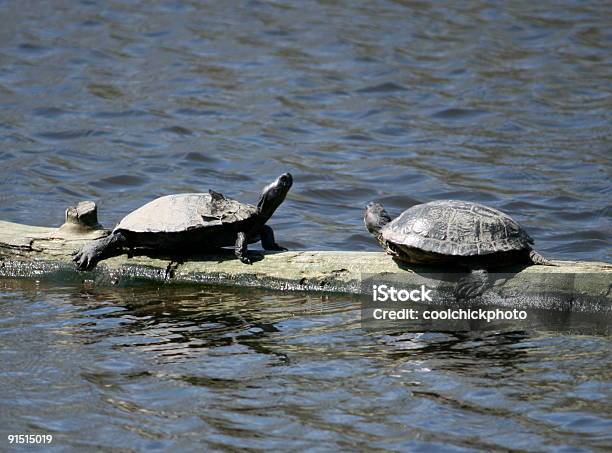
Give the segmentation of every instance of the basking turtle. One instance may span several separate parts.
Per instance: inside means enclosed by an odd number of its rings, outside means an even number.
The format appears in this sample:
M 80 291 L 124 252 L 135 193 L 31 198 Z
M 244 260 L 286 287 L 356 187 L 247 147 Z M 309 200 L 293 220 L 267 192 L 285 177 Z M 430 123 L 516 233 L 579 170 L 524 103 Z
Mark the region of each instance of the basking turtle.
M 400 261 L 413 264 L 428 264 L 453 265 L 471 270 L 470 278 L 464 281 L 464 295 L 473 295 L 487 283 L 487 269 L 522 263 L 531 264 L 553 265 L 532 248 L 533 240 L 519 224 L 507 215 L 495 209 L 476 203 L 453 200 L 440 200 L 414 206 L 406 210 L 396 219 L 392 220 L 381 204 L 372 202 L 367 205 L 364 215 L 364 222 L 368 231 L 373 234 L 386 251 Z
M 285 173 L 264 188 L 257 206 L 241 203 L 216 192 L 168 195 L 154 200 L 132 212 L 122 219 L 109 236 L 90 242 L 74 253 L 73 259 L 81 271 L 93 268 L 97 262 L 115 254 L 122 249 L 132 250 L 136 248 L 160 250 L 168 252 L 217 249 L 221 247 L 234 246 L 236 255 L 243 263 L 252 264 L 247 252 L 247 244 L 261 241 L 264 250 L 287 250 L 275 243 L 273 229 L 265 224 L 284 200 L 293 182 L 291 174 Z

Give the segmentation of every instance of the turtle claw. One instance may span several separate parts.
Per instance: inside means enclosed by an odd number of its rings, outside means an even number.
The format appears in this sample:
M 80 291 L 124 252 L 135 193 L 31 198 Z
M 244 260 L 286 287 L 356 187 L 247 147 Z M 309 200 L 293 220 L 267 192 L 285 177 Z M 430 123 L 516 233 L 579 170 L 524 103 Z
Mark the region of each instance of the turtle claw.
M 279 245 L 275 243 L 271 246 L 267 246 L 269 247 L 267 248 L 264 247 L 264 250 L 271 251 L 288 251 L 288 249 Z
M 241 258 L 240 256 L 240 261 L 245 264 L 250 265 L 252 265 L 252 260 L 247 256 L 242 256 Z
M 76 264 L 78 270 L 85 271 L 91 269 L 95 263 L 94 257 L 92 255 L 92 251 L 88 250 L 87 246 L 85 246 L 77 251 L 73 255 L 72 259 Z
M 288 249 L 279 245 L 275 243 L 270 246 L 271 245 L 264 246 L 264 250 L 269 251 L 288 251 Z
M 482 269 L 472 269 L 470 273 L 460 278 L 457 283 L 454 293 L 456 300 L 461 301 L 465 301 L 470 300 L 483 294 L 488 284 L 488 275 L 486 270 Z

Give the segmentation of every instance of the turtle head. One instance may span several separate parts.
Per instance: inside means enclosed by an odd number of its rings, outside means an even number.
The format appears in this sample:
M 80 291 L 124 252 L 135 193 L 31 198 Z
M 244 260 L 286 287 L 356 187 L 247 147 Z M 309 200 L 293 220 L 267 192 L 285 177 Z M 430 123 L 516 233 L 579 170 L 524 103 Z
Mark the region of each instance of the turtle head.
M 374 202 L 368 203 L 364 212 L 364 223 L 368 231 L 376 237 L 379 238 L 381 229 L 388 223 L 392 220 L 389 215 L 381 204 Z
M 293 183 L 293 179 L 291 173 L 285 173 L 276 178 L 276 180 L 264 187 L 259 201 L 257 205 L 257 213 L 265 218 L 266 220 L 269 219 L 284 200 Z

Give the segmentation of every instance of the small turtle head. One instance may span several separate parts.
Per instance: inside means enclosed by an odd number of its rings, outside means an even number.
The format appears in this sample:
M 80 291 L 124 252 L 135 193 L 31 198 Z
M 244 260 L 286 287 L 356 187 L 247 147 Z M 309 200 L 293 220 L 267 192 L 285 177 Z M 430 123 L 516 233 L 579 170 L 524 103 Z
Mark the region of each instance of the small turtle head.
M 368 203 L 364 212 L 364 222 L 366 229 L 379 240 L 381 228 L 392 220 L 389 215 L 381 204 L 376 202 Z
M 262 194 L 257 205 L 257 209 L 258 213 L 266 218 L 266 220 L 270 218 L 278 207 L 284 200 L 293 183 L 293 179 L 291 173 L 284 173 L 262 190 Z

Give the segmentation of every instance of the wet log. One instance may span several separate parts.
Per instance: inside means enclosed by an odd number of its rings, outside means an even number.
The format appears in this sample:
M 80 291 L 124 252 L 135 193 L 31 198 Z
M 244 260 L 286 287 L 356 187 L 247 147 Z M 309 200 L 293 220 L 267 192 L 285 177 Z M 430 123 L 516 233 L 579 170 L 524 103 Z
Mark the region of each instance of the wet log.
M 445 273 L 438 269 L 401 266 L 384 252 L 324 251 L 251 252 L 255 259 L 253 265 L 246 265 L 234 258 L 232 251 L 202 256 L 116 256 L 100 262 L 93 271 L 81 272 L 76 270 L 71 253 L 87 241 L 102 237 L 108 234 L 97 222 L 95 203 L 83 202 L 66 210 L 66 222 L 59 228 L 33 226 L 0 221 L 0 278 L 23 278 L 68 283 L 103 285 L 128 285 L 149 282 L 160 284 L 212 284 L 266 288 L 276 290 L 317 291 L 372 295 L 372 284 L 386 283 L 414 287 L 424 284 L 441 292 L 451 292 L 460 276 L 452 271 Z M 502 273 L 491 274 L 492 287 L 496 291 L 488 291 L 492 296 L 484 301 L 493 304 L 595 312 L 610 312 L 612 305 L 612 264 L 597 262 L 555 261 L 556 266 L 532 266 L 504 269 Z

